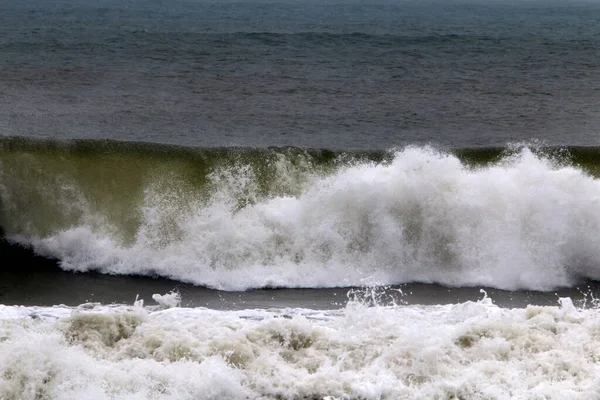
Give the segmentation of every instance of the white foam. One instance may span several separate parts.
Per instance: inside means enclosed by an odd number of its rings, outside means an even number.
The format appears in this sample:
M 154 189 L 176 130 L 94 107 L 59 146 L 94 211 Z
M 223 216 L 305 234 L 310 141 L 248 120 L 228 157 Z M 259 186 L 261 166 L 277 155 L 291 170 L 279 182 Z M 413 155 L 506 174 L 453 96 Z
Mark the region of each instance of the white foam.
M 600 312 L 595 309 L 574 309 L 566 299 L 561 299 L 561 307 L 529 307 L 525 309 L 499 309 L 487 298 L 480 302 L 430 307 L 368 307 L 352 301 L 345 310 L 319 312 L 299 309 L 227 311 L 173 308 L 161 311 L 131 307 L 88 306 L 75 309 L 60 307 L 48 308 L 0 307 L 0 399 L 191 399 L 290 398 L 399 399 L 403 398 L 522 399 L 545 398 L 593 399 L 600 397 L 600 340 Z
M 171 292 L 164 295 L 154 294 L 151 298 L 163 308 L 167 308 L 178 307 L 181 303 L 181 297 L 180 293 L 176 291 Z
M 293 287 L 325 287 L 359 285 L 387 285 L 413 281 L 432 282 L 456 286 L 488 286 L 505 289 L 548 289 L 573 284 L 582 278 L 600 279 L 600 181 L 573 167 L 558 166 L 526 149 L 493 165 L 476 169 L 467 168 L 454 156 L 429 149 L 410 147 L 397 152 L 391 163 L 378 165 L 367 163 L 342 167 L 329 176 L 305 178 L 298 196 L 261 197 L 252 170 L 241 165 L 211 173 L 213 196 L 208 200 L 187 201 L 184 207 L 177 195 L 149 185 L 141 212 L 144 218 L 133 245 L 122 245 L 110 227 L 99 229 L 86 222 L 47 238 L 16 238 L 22 242 L 32 244 L 38 252 L 60 258 L 65 269 L 83 271 L 91 269 L 120 274 L 157 274 L 175 279 L 227 290 L 274 286 Z M 286 172 L 282 170 L 281 182 L 286 182 Z

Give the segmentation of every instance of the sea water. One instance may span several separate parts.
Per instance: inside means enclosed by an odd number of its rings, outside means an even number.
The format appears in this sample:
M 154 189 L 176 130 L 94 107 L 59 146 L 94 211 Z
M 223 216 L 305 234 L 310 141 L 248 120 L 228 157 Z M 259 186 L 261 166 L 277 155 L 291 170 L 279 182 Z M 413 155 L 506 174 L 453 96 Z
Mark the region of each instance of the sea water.
M 600 7 L 593 1 L 315 1 L 74 1 L 6 0 L 0 4 L 0 224 L 0 399 L 600 399 L 598 285 L 600 274 L 600 183 L 599 94 Z

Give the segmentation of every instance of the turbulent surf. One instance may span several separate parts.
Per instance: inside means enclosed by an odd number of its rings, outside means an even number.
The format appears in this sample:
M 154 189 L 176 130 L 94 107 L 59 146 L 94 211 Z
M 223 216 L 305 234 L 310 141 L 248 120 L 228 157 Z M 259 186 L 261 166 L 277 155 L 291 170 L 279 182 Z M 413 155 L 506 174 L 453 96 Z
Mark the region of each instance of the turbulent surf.
M 600 277 L 600 241 L 595 234 L 600 226 L 600 182 L 597 178 L 600 152 L 593 148 L 553 149 L 519 146 L 504 149 L 444 150 L 427 147 L 408 147 L 382 151 L 342 151 L 289 148 L 254 149 L 236 148 L 188 148 L 151 144 L 90 141 L 36 141 L 12 138 L 0 142 L 0 168 L 1 222 L 7 238 L 46 257 L 56 259 L 64 270 L 159 276 L 230 291 L 269 287 L 328 287 L 399 284 L 409 282 L 437 283 L 452 286 L 487 286 L 505 289 L 537 289 L 546 290 Z
M 103 306 L 88 304 L 72 309 L 61 307 L 46 308 L 0 307 L 0 396 L 7 399 L 70 398 L 113 399 L 456 399 L 562 398 L 585 399 L 598 398 L 598 369 L 600 316 L 597 309 L 576 309 L 568 298 L 563 298 L 556 307 L 528 307 L 524 309 L 500 309 L 485 296 L 481 301 L 454 305 L 423 307 L 365 307 L 361 302 L 351 302 L 344 310 L 323 312 L 303 309 L 222 311 L 178 308 L 159 310 L 154 307 Z

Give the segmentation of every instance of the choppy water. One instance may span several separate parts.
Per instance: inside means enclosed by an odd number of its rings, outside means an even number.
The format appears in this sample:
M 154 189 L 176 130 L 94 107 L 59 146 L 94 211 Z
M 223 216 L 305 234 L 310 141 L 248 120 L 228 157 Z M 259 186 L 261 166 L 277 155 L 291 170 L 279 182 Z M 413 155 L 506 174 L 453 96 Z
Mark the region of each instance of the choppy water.
M 97 1 L 5 0 L 0 6 L 0 229 L 0 399 L 577 399 L 600 399 L 597 301 L 600 275 L 600 107 L 600 6 L 594 2 L 502 1 L 347 3 L 326 2 Z

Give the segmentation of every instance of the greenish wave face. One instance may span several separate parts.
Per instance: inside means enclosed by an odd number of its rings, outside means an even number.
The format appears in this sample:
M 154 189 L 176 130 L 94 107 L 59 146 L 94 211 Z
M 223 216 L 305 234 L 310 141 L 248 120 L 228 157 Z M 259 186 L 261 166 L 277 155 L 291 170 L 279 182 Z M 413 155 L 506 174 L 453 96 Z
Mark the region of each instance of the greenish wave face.
M 342 165 L 360 162 L 384 162 L 392 156 L 384 151 L 342 153 L 323 149 L 278 148 L 266 149 L 234 148 L 188 148 L 156 144 L 102 141 L 45 141 L 20 138 L 0 139 L 0 187 L 2 203 L 0 222 L 6 234 L 45 237 L 85 222 L 101 230 L 111 227 L 112 233 L 126 244 L 134 239 L 141 223 L 143 202 L 149 192 L 160 192 L 164 198 L 168 198 L 175 213 L 188 212 L 193 205 L 209 201 L 219 189 L 216 185 L 239 185 L 236 191 L 237 208 L 272 196 L 297 196 L 305 189 L 305 185 L 313 178 L 331 173 Z M 169 219 L 176 219 L 173 215 L 165 220 L 164 233 L 170 232 Z

